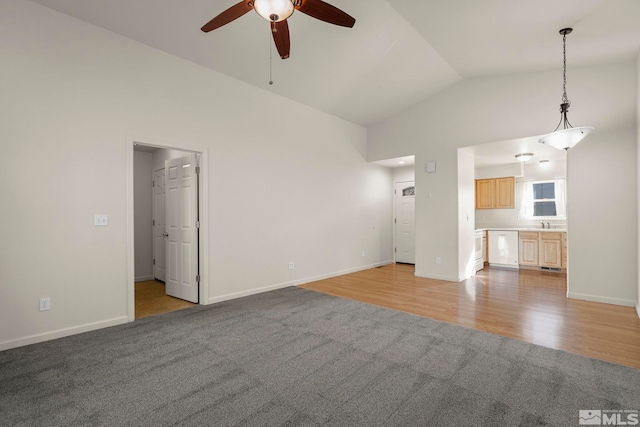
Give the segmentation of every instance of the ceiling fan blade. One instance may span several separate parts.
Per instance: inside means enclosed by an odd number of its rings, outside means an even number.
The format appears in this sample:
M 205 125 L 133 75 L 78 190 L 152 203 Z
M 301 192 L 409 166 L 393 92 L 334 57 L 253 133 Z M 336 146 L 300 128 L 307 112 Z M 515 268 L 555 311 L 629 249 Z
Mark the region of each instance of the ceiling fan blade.
M 204 32 L 209 32 L 222 26 L 242 16 L 248 12 L 253 9 L 252 2 L 248 2 L 243 0 L 219 14 L 202 27 L 201 30 Z
M 285 59 L 289 58 L 290 52 L 290 40 L 289 29 L 288 24 L 286 19 L 279 22 L 271 23 L 272 29 L 273 38 L 278 51 L 281 57 L 281 59 Z
M 355 19 L 346 13 L 336 7 L 324 2 L 321 0 L 297 0 L 295 8 L 301 12 L 320 20 L 333 24 L 350 28 L 354 26 L 355 22 Z

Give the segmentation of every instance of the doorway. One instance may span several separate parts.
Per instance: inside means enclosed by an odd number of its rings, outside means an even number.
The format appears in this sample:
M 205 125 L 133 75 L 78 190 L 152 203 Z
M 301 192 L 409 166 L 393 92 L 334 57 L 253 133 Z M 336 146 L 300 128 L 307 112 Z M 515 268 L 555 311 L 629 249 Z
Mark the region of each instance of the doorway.
M 127 143 L 127 270 L 128 295 L 127 308 L 129 322 L 136 319 L 136 295 L 141 293 L 136 283 L 136 279 L 148 288 L 167 285 L 168 293 L 174 293 L 176 297 L 202 304 L 207 303 L 208 295 L 207 252 L 208 207 L 207 182 L 207 150 L 178 143 L 172 144 L 147 138 L 128 138 Z M 148 152 L 162 152 L 162 155 L 154 159 L 152 169 L 147 173 L 150 181 L 149 192 L 151 201 L 148 214 L 150 219 L 148 234 L 149 246 L 155 253 L 149 257 L 149 273 L 140 277 L 136 268 L 136 263 L 138 251 L 136 245 L 136 226 L 134 184 L 135 167 L 134 152 L 142 148 Z M 166 242 L 163 250 L 157 237 L 162 237 Z M 169 160 L 166 168 L 158 166 L 164 164 L 164 160 Z M 165 226 L 165 232 L 160 232 L 163 222 Z M 142 292 L 150 293 L 149 289 Z

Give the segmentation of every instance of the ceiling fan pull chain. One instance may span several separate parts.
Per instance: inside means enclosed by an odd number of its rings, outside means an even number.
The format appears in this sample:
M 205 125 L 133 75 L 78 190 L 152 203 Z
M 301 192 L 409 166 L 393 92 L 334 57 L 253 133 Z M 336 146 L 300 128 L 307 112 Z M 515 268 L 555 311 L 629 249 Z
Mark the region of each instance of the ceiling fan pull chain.
M 272 49 L 271 36 L 270 34 L 268 38 L 269 44 L 269 76 L 270 74 L 269 81 L 269 85 L 273 85 L 272 74 Z M 275 24 L 272 23 L 273 27 Z

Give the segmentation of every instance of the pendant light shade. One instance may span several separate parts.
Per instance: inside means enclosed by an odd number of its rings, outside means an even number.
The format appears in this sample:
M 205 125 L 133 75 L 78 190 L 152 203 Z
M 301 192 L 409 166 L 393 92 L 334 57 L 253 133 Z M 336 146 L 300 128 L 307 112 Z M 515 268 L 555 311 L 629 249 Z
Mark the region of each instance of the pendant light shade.
M 592 127 L 581 127 L 573 128 L 573 127 L 555 131 L 540 138 L 539 142 L 561 150 L 567 150 L 574 146 L 595 129 Z
M 568 110 L 571 103 L 568 99 L 566 92 L 566 35 L 572 33 L 572 28 L 565 28 L 559 31 L 563 38 L 563 91 L 562 102 L 560 105 L 560 110 L 561 116 L 559 124 L 553 132 L 540 138 L 539 142 L 553 147 L 557 149 L 566 150 L 574 146 L 595 129 L 592 127 L 586 126 L 574 128 L 570 123 L 567 117 Z

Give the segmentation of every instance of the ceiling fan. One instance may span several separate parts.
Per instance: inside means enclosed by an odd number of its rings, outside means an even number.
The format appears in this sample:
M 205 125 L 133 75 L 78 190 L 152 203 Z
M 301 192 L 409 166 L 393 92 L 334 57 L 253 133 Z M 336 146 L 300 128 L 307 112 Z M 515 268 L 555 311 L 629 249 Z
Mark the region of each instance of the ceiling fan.
M 270 22 L 274 41 L 282 60 L 288 58 L 290 54 L 290 39 L 287 19 L 297 10 L 319 20 L 333 24 L 350 28 L 354 26 L 355 19 L 341 10 L 321 0 L 243 0 L 216 16 L 200 29 L 204 32 L 209 32 L 222 26 L 244 15 L 252 9 Z

